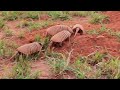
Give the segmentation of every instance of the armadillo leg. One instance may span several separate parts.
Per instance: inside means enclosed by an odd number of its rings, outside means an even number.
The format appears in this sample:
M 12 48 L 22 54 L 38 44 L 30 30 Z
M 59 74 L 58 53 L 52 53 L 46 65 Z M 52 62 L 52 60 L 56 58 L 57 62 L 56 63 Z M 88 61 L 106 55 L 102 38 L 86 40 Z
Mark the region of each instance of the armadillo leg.
M 77 28 L 74 36 L 75 38 L 79 30 L 79 28 Z
M 53 43 L 53 41 L 50 41 L 49 45 L 48 46 L 48 50 L 50 50 Z
M 40 49 L 38 53 L 40 55 L 42 51 Z
M 18 51 L 16 51 L 14 55 L 9 59 L 10 61 L 15 58 L 15 57 L 18 53 Z

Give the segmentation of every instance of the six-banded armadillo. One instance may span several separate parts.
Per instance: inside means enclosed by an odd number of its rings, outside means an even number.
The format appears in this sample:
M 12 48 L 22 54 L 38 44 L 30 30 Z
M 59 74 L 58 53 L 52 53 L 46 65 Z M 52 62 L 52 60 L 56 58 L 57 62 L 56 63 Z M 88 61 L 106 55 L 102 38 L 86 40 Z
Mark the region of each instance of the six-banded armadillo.
M 79 24 L 75 24 L 72 29 L 75 34 L 74 37 L 75 37 L 77 33 L 80 33 L 81 35 L 85 33 L 83 26 Z
M 21 46 L 17 48 L 16 53 L 8 60 L 12 60 L 18 53 L 21 53 L 27 55 L 27 56 L 37 52 L 41 52 L 42 46 L 43 45 L 37 42 L 33 42 L 33 43 L 26 44 Z
M 65 30 L 63 31 L 62 31 L 54 35 L 50 40 L 49 49 L 50 47 L 53 43 L 60 43 L 58 44 L 62 45 L 62 42 L 69 38 L 69 42 L 70 42 L 70 38 L 71 34 L 69 31 Z
M 52 37 L 50 40 L 49 48 L 53 43 L 60 43 L 58 44 L 62 45 L 62 42 L 69 38 L 69 44 L 70 42 L 70 37 L 72 33 L 75 33 L 75 37 L 77 33 L 83 34 L 84 32 L 84 28 L 81 26 L 83 25 L 77 24 L 75 25 L 74 25 L 72 29 L 68 26 L 66 25 L 56 25 L 51 27 L 47 29 L 47 35 L 51 35 Z M 41 44 L 37 42 L 33 42 L 33 43 L 23 45 L 17 48 L 16 53 L 8 60 L 11 60 L 19 53 L 26 55 L 27 55 L 27 56 L 37 52 L 40 52 L 42 49 L 42 44 Z
M 49 35 L 53 36 L 54 35 L 64 30 L 66 30 L 70 32 L 71 33 L 73 33 L 72 27 L 71 29 L 69 26 L 65 25 L 56 25 L 54 26 L 53 26 L 47 29 L 46 32 L 46 36 Z

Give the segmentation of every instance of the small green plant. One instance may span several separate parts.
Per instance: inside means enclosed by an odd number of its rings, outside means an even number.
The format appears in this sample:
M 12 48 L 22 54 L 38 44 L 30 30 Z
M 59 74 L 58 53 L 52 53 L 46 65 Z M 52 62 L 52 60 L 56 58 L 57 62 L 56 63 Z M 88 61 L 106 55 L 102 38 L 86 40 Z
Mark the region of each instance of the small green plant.
M 101 24 L 101 27 L 99 32 L 102 33 L 107 31 L 107 29 L 105 25 L 103 24 Z
M 37 42 L 41 42 L 41 39 L 40 35 L 35 35 L 35 41 Z
M 17 27 L 24 28 L 30 26 L 28 21 L 24 20 L 22 20 L 17 26 Z
M 53 24 L 53 22 L 51 21 L 44 21 L 40 23 L 40 29 L 45 28 Z
M 8 46 L 8 42 L 7 42 L 4 40 L 0 40 L 0 56 L 3 57 L 9 57 L 13 55 L 13 49 L 9 47 L 11 46 Z M 13 47 L 13 46 L 12 45 L 12 47 Z
M 13 34 L 12 30 L 8 29 L 4 30 L 5 35 L 8 36 L 12 36 Z
M 82 56 L 78 57 L 75 62 L 71 65 L 72 68 L 71 69 L 75 74 L 76 78 L 83 79 L 104 79 L 102 78 L 107 79 L 116 79 L 120 78 L 120 65 L 119 56 L 118 58 L 114 57 L 107 53 L 103 53 L 103 54 L 99 52 L 95 52 L 91 54 L 86 57 Z
M 21 16 L 21 12 L 15 11 L 3 11 L 2 14 L 3 17 L 4 15 L 4 20 L 12 21 L 18 19 L 19 17 L 20 14 Z
M 65 20 L 70 19 L 70 16 L 66 13 L 65 13 L 62 11 L 50 11 L 49 10 L 48 15 L 52 17 L 53 20 L 60 19 L 61 20 Z
M 86 58 L 84 57 L 78 57 L 75 62 L 71 65 L 72 69 L 72 70 L 74 73 L 77 79 L 84 79 L 88 76 L 86 74 L 91 71 L 91 69 L 90 64 L 89 66 L 86 62 Z
M 29 62 L 22 57 L 22 54 L 19 58 L 19 62 L 17 62 L 17 65 L 13 68 L 13 72 L 12 73 L 11 78 L 16 79 L 37 79 L 39 75 L 39 72 L 37 72 L 33 74 L 31 74 L 31 70 Z
M 20 39 L 24 38 L 24 32 L 20 32 L 18 35 L 18 36 Z
M 61 54 L 53 52 L 51 53 L 49 53 L 47 57 L 47 61 L 48 60 L 50 65 L 52 66 L 53 72 L 55 74 L 60 74 L 60 73 L 63 69 L 66 63 L 64 59 L 62 58 Z
M 102 15 L 103 14 L 93 12 L 92 14 L 91 12 L 91 16 L 90 14 L 91 18 L 89 22 L 93 24 L 102 23 L 103 21 L 108 19 L 108 16 Z
M 16 43 L 17 42 L 6 40 L 4 41 L 8 48 L 9 47 L 15 49 L 19 47 L 20 46 Z
M 3 19 L 0 19 L 0 29 L 3 28 L 4 25 L 5 27 L 5 23 Z
M 95 35 L 94 34 L 98 35 L 105 32 L 109 32 L 110 34 L 110 29 L 106 28 L 107 27 L 103 24 L 101 24 L 101 28 L 90 30 L 86 32 L 89 34 Z
M 28 26 L 29 31 L 36 30 L 40 29 L 45 28 L 53 24 L 51 21 L 44 21 L 39 23 L 33 22 L 29 22 L 29 28 Z
M 2 40 L 0 40 L 0 56 L 3 56 L 5 51 L 4 48 L 5 50 L 5 42 Z
M 98 30 L 94 29 L 92 30 L 87 31 L 88 34 L 92 34 L 92 35 L 96 34 L 97 36 L 99 34 Z
M 26 13 L 25 11 L 22 17 L 25 18 L 38 19 L 39 19 L 41 12 L 39 11 L 27 11 Z
M 111 59 L 105 62 L 98 63 L 97 68 L 97 69 L 101 70 L 101 77 L 103 77 L 107 79 L 119 79 L 120 77 L 120 62 L 118 58 L 112 57 L 113 58 L 109 58 Z
M 28 26 L 29 31 L 37 30 L 41 27 L 40 23 L 31 22 L 30 24 L 29 22 L 29 28 Z
M 90 13 L 89 11 L 70 11 L 70 13 L 69 11 L 70 15 L 75 16 L 85 17 L 91 14 Z
M 116 37 L 120 38 L 120 32 L 109 31 L 108 33 L 113 36 L 118 36 Z
M 69 53 L 67 59 L 66 56 L 61 53 L 52 52 L 50 53 L 46 56 L 48 61 L 50 62 L 48 63 L 52 66 L 53 72 L 56 76 L 56 73 L 58 75 L 62 75 L 64 71 L 65 72 L 67 70 L 69 70 L 70 56 L 71 58 L 72 49 Z
M 45 52 L 46 50 L 46 54 L 48 52 L 47 49 L 49 45 L 50 41 L 50 39 L 51 38 L 47 37 L 45 39 L 44 37 L 43 44 L 43 48 Z
M 106 57 L 107 54 L 105 53 L 106 54 L 102 54 L 99 52 L 94 53 L 96 54 L 90 55 L 89 59 L 87 59 L 87 63 L 93 65 L 93 66 L 98 63 L 101 62 L 102 62 L 103 58 Z M 90 57 L 91 57 L 91 58 L 90 59 Z

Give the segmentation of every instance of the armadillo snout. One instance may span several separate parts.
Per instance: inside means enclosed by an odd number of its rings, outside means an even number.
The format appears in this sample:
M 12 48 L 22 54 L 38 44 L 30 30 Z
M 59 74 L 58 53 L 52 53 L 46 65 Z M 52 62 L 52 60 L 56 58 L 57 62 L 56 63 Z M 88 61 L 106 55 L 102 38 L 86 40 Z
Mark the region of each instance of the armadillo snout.
M 84 31 L 79 28 L 77 28 L 73 29 L 73 32 L 76 33 L 77 29 L 79 29 L 77 33 L 80 33 L 80 35 L 83 35 Z
M 84 29 L 82 25 L 78 24 L 77 24 L 73 26 L 73 31 L 75 34 L 80 33 L 80 35 L 83 35 L 84 33 Z

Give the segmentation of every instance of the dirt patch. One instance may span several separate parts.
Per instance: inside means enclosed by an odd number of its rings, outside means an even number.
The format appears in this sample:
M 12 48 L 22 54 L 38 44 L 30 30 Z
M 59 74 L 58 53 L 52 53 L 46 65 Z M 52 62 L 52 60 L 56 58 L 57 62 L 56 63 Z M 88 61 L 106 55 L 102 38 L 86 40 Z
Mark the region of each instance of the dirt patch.
M 71 37 L 71 41 L 74 42 L 74 46 L 70 45 L 69 45 L 67 41 L 65 42 L 64 43 L 63 47 L 59 48 L 55 48 L 54 51 L 62 53 L 66 53 L 66 52 L 70 51 L 71 47 L 72 48 L 74 49 L 74 53 L 72 55 L 72 59 L 74 59 L 79 55 L 85 56 L 93 52 L 98 49 L 99 51 L 107 49 L 109 53 L 115 56 L 119 56 L 120 54 L 120 42 L 118 42 L 116 38 L 111 36 L 106 33 L 103 34 L 103 36 L 105 37 L 101 38 L 96 39 L 97 35 L 87 35 L 89 34 L 81 35 L 77 34 L 76 38 Z M 72 26 L 76 24 L 77 23 L 82 24 L 86 31 L 89 30 L 96 29 L 101 27 L 101 25 L 97 24 L 99 25 L 90 24 L 88 23 L 88 19 L 86 18 L 79 18 L 77 17 L 73 19 L 68 21 L 69 20 L 63 21 L 57 21 L 56 20 L 55 25 L 59 24 L 63 24 L 71 26 L 72 24 Z M 24 43 L 30 43 L 28 42 L 34 41 L 35 35 L 37 34 L 41 36 L 43 39 L 45 36 L 45 30 L 47 29 L 41 29 L 41 30 L 30 32 L 32 33 L 26 33 L 25 38 L 20 40 L 19 41 L 19 42 Z M 111 20 L 110 24 L 105 24 L 110 28 L 112 28 L 108 25 L 112 25 L 110 26 L 114 25 L 112 24 L 117 25 L 113 27 L 117 28 L 119 24 L 117 23 L 119 22 L 114 23 L 115 16 L 118 17 L 119 14 L 119 12 L 115 12 L 116 13 L 112 12 L 106 12 L 105 14 L 109 15 L 109 13 L 111 15 L 109 20 Z M 117 18 L 116 17 L 117 21 L 119 21 L 119 19 Z M 110 13 L 111 13 L 115 15 L 113 15 L 112 16 Z M 114 19 L 111 18 L 114 17 Z
M 111 28 L 116 31 L 120 31 L 120 25 L 119 27 L 120 23 L 120 11 L 108 11 L 104 13 L 106 15 L 110 17 L 110 22 L 111 23 L 107 24 L 107 27 Z
M 12 63 L 9 61 L 5 61 L 7 60 L 0 59 L 0 77 L 1 79 L 8 78 L 10 77 L 8 76 L 10 76 L 13 69 L 12 69 L 15 63 L 12 62 Z
M 36 71 L 40 71 L 40 74 L 39 79 L 50 79 L 51 75 L 52 75 L 50 66 L 49 66 L 45 60 L 44 61 L 42 60 L 38 60 L 34 62 L 33 61 L 31 65 L 32 69 L 32 73 L 34 73 Z

